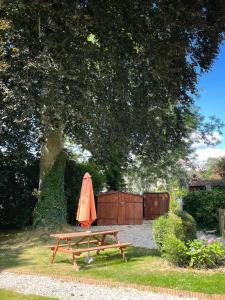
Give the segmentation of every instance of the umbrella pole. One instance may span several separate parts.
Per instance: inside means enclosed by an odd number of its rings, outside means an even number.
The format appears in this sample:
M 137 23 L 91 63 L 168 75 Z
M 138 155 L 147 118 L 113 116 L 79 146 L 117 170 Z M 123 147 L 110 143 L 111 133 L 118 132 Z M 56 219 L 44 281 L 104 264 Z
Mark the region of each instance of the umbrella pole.
M 88 249 L 90 246 L 90 236 L 88 236 Z M 90 232 L 90 226 L 88 226 L 87 232 Z M 88 253 L 88 258 L 89 256 L 89 251 Z
M 90 256 L 90 252 L 88 252 L 87 256 L 87 260 L 86 261 L 88 264 L 94 261 L 92 257 Z M 88 249 L 90 246 L 90 236 L 88 236 Z M 90 232 L 90 225 L 87 230 L 87 232 Z

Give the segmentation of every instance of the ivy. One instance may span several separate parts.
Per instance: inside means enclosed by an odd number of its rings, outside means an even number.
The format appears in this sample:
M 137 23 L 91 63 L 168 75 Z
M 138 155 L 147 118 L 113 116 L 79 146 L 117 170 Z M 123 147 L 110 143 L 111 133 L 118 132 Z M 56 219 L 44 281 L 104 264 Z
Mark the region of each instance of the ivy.
M 34 227 L 41 226 L 45 226 L 50 227 L 56 225 L 61 225 L 66 223 L 66 202 L 64 188 L 64 174 L 66 163 L 66 156 L 64 152 L 61 152 L 52 168 L 45 176 L 42 183 L 41 190 L 39 197 L 39 199 L 34 211 L 34 220 L 33 225 Z

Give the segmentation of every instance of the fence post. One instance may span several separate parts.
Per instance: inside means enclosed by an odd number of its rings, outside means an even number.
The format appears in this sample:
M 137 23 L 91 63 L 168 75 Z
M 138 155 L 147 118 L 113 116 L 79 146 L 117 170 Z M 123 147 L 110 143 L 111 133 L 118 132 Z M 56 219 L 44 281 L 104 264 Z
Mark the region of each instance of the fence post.
M 219 209 L 219 223 L 220 233 L 223 239 L 224 237 L 225 239 L 225 209 Z

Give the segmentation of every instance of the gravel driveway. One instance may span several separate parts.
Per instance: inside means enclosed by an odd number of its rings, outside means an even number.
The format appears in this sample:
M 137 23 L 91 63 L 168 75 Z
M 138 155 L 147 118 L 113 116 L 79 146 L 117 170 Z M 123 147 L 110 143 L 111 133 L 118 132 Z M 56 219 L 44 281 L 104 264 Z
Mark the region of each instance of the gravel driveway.
M 145 220 L 142 225 L 120 225 L 100 226 L 92 226 L 91 229 L 92 231 L 105 230 L 116 229 L 120 230 L 120 231 L 118 235 L 118 239 L 122 242 L 129 242 L 131 243 L 135 246 L 143 247 L 153 249 L 151 248 L 156 248 L 155 242 L 154 242 L 152 234 L 152 227 L 153 221 L 147 220 L 148 221 Z
M 137 300 L 177 300 L 181 299 L 192 300 L 199 298 L 186 298 L 155 293 L 149 292 L 139 291 L 135 289 L 127 288 L 121 288 L 109 287 L 97 285 L 82 283 L 78 281 L 66 281 L 55 279 L 49 278 L 44 276 L 30 275 L 26 275 L 16 274 L 4 271 L 0 273 L 0 288 L 12 289 L 16 291 L 20 292 L 24 294 L 33 294 L 46 296 L 66 300 Z

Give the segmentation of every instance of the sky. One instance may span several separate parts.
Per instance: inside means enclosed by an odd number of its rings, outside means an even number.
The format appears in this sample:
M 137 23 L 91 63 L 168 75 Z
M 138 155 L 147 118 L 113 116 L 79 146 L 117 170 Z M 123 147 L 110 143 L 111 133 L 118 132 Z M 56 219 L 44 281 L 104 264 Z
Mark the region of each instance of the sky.
M 197 105 L 200 109 L 201 114 L 207 117 L 214 115 L 219 118 L 225 125 L 225 42 L 220 48 L 220 51 L 210 71 L 204 74 L 200 77 L 198 85 L 199 97 L 196 101 Z M 221 142 L 217 146 L 213 147 L 209 147 L 200 145 L 196 147 L 196 152 L 200 161 L 205 161 L 209 157 L 216 157 L 225 156 L 225 126 L 223 129 L 223 135 L 224 136 L 220 137 Z

